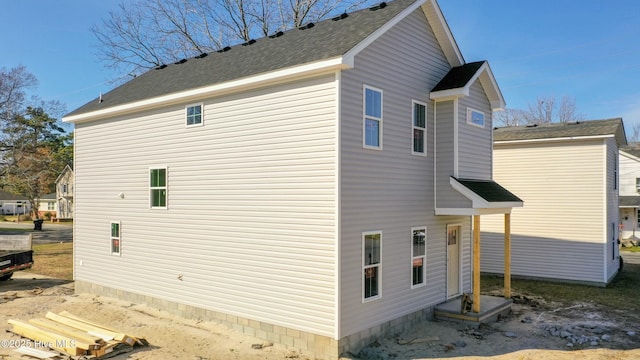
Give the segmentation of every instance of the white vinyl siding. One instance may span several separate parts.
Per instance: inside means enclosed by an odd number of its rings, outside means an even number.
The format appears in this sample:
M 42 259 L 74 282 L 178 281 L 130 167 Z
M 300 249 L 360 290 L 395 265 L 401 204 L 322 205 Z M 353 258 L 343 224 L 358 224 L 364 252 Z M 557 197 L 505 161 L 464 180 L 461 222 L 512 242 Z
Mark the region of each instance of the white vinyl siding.
M 471 85 L 470 96 L 464 98 L 459 101 L 458 113 L 459 117 L 458 124 L 458 142 L 459 146 L 458 161 L 458 175 L 460 178 L 483 179 L 492 179 L 492 124 L 490 116 L 491 110 L 490 103 L 483 90 L 479 80 Z M 468 123 L 468 109 L 484 113 L 484 127 Z
M 205 113 L 215 113 L 217 118 L 198 131 L 184 131 L 184 105 L 171 106 L 130 116 L 76 125 L 76 199 L 78 206 L 74 247 L 77 280 L 203 308 L 331 337 L 335 335 L 336 321 L 336 178 L 337 170 L 336 75 L 329 75 L 203 100 Z M 145 211 L 149 205 L 149 168 L 155 164 L 165 164 L 170 171 L 170 205 L 166 211 Z M 126 250 L 120 257 L 100 255 L 104 245 L 92 239 L 104 238 L 110 220 L 126 214 Z
M 496 144 L 494 148 L 494 179 L 522 199 L 525 204 L 523 208 L 514 208 L 511 217 L 512 249 L 511 270 L 513 275 L 595 282 L 604 282 L 604 252 L 610 238 L 607 233 L 611 227 L 606 208 L 604 174 L 605 164 L 603 140 L 577 141 L 539 142 L 516 145 Z M 482 216 L 481 268 L 483 272 L 502 273 L 504 262 L 504 215 Z

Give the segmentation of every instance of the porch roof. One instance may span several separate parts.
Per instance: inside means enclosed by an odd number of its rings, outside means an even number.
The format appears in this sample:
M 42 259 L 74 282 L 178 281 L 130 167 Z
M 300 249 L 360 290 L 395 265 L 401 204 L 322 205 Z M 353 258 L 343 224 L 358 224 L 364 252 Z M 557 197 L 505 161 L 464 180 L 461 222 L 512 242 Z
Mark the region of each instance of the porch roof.
M 640 196 L 620 196 L 619 199 L 619 207 L 622 208 L 640 208 Z

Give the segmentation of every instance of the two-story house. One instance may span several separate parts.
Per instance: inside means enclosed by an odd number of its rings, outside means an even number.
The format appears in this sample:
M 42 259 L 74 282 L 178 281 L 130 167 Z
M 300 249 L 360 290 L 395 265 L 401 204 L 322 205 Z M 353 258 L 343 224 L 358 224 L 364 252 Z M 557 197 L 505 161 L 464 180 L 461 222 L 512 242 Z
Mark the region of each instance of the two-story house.
M 515 192 L 526 202 L 526 206 L 513 211 L 514 220 L 511 226 L 511 276 L 539 278 L 582 283 L 604 286 L 612 280 L 619 268 L 618 240 L 619 236 L 618 182 L 622 177 L 618 161 L 618 148 L 627 144 L 622 119 L 612 119 L 498 128 L 494 132 L 494 179 Z M 502 273 L 504 255 L 502 245 L 502 224 L 499 218 L 486 217 L 483 228 L 482 257 L 482 272 Z
M 522 201 L 492 180 L 492 112 L 505 104 L 487 61 L 465 63 L 435 0 L 398 0 L 152 69 L 66 115 L 63 120 L 75 124 L 75 166 L 74 274 L 76 291 L 102 294 L 150 304 L 182 316 L 216 320 L 242 332 L 314 354 L 317 358 L 336 359 L 342 351 L 357 352 L 374 338 L 430 316 L 435 306 L 468 291 L 479 297 L 479 259 L 475 260 L 473 248 L 478 246 L 480 215 L 495 213 L 509 215 L 513 206 L 522 206 Z
M 63 220 L 68 220 L 73 219 L 74 199 L 73 195 L 74 189 L 74 173 L 72 168 L 67 164 L 56 180 L 56 192 L 57 214 L 56 216 L 58 221 Z
M 619 179 L 620 187 L 619 191 L 620 225 L 620 237 L 623 243 L 630 244 L 637 243 L 640 238 L 640 149 L 632 145 L 627 147 L 622 147 L 619 152 L 619 162 L 620 172 Z

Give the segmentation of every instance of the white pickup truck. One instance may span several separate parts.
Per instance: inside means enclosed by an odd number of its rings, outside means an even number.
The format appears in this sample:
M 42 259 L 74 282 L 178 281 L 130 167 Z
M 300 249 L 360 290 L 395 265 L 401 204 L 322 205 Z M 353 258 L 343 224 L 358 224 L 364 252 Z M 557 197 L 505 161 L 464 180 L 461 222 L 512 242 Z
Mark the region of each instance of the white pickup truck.
M 0 235 L 0 281 L 5 281 L 10 279 L 15 271 L 23 270 L 31 268 L 33 265 L 32 239 L 30 234 L 26 235 Z

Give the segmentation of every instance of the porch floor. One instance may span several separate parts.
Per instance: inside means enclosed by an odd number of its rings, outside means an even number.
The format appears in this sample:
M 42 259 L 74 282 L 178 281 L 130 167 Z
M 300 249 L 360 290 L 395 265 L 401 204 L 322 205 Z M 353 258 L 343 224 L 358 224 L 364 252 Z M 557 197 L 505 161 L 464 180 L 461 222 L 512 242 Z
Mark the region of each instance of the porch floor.
M 511 311 L 512 299 L 506 299 L 502 297 L 498 297 L 485 295 L 480 295 L 480 312 L 475 314 L 472 310 L 464 314 L 461 313 L 461 296 L 451 299 L 446 302 L 435 306 L 434 315 L 437 319 L 460 320 L 478 323 L 483 323 L 495 321 L 502 315 L 506 315 Z

